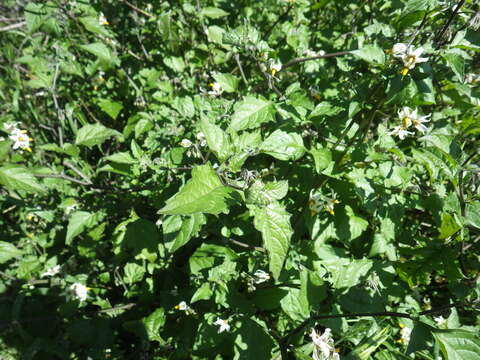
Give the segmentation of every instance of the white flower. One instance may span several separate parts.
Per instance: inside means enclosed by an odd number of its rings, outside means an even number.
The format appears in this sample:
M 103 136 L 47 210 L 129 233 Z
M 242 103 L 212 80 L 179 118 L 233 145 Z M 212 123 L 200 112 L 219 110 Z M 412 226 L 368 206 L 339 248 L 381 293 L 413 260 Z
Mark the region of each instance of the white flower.
M 391 50 L 392 55 L 395 57 L 401 57 L 406 53 L 408 46 L 404 43 L 397 43 L 395 44 L 394 44 Z
M 208 92 L 208 94 L 214 96 L 218 96 L 222 94 L 223 92 L 223 90 L 221 86 L 218 82 L 214 82 L 209 84 L 212 89 L 212 90 Z
M 314 195 L 313 192 L 313 188 L 310 193 L 310 196 L 308 204 L 311 212 L 311 215 L 314 216 L 319 213 L 323 206 L 321 199 L 321 196 L 318 194 Z
M 425 123 L 429 121 L 428 118 L 431 116 L 429 115 L 425 116 L 421 116 L 415 119 L 412 119 L 412 123 L 415 128 L 422 133 L 424 133 L 429 129 L 422 123 Z
M 185 301 L 180 302 L 177 306 L 176 304 L 175 308 L 178 310 L 182 311 L 186 311 L 189 307 Z
M 313 358 L 315 360 L 335 360 L 340 359 L 339 355 L 336 352 L 334 346 L 334 341 L 331 335 L 331 330 L 327 327 L 322 335 L 316 332 L 313 327 L 310 336 L 314 345 Z
M 14 128 L 9 136 L 10 140 L 14 141 L 13 147 L 11 147 L 15 150 L 16 149 L 26 150 L 30 152 L 32 151 L 31 146 L 30 148 L 30 143 L 33 139 L 29 137 L 26 130 L 15 129 Z
M 443 318 L 443 316 L 438 316 L 440 317 L 435 317 L 433 318 L 436 323 L 438 327 L 445 327 L 446 323 L 447 323 L 447 319 Z
M 98 21 L 100 25 L 109 25 L 109 23 L 107 19 L 106 18 L 103 13 L 100 13 Z
M 41 277 L 55 276 L 56 275 L 60 272 L 61 268 L 60 264 L 55 266 L 48 269 L 48 270 L 41 274 Z
M 417 63 L 422 63 L 428 61 L 428 58 L 422 57 L 421 56 L 424 50 L 422 47 L 415 49 L 411 46 L 406 49 L 405 53 L 400 57 L 403 62 L 404 67 L 402 71 L 402 75 L 406 75 L 407 74 L 409 70 L 413 69 Z
M 224 320 L 219 318 L 218 317 L 214 324 L 219 326 L 219 330 L 218 333 L 222 333 L 223 331 L 227 331 L 227 333 L 230 329 L 230 325 L 228 324 L 228 320 Z
M 75 283 L 70 286 L 70 290 L 73 295 L 81 301 L 85 301 L 87 299 L 87 295 L 88 289 L 87 287 L 80 283 Z
M 272 59 L 270 59 L 269 62 L 269 68 L 272 75 L 274 77 L 277 72 L 281 71 L 282 67 L 282 63 L 280 61 L 276 61 Z
M 207 143 L 206 140 L 205 136 L 203 132 L 200 132 L 196 134 L 196 138 L 200 143 L 200 145 L 201 147 L 206 146 Z
M 465 81 L 468 83 L 475 84 L 480 82 L 480 74 L 468 73 L 465 78 Z
M 406 129 L 412 125 L 419 131 L 423 133 L 428 129 L 423 123 L 430 121 L 428 119 L 431 115 L 423 116 L 419 116 L 417 110 L 418 109 L 413 110 L 408 107 L 404 107 L 398 111 L 398 115 L 400 119 L 402 124 L 401 126 Z
M 412 329 L 401 324 L 401 331 L 400 329 L 401 340 L 400 340 L 403 344 L 407 344 L 409 343 L 412 330 Z
M 412 135 L 415 133 L 406 130 L 404 127 L 400 126 L 396 126 L 395 128 L 388 133 L 388 135 L 398 136 L 401 140 L 406 139 L 404 138 L 410 135 Z
M 192 143 L 191 141 L 187 139 L 183 139 L 180 143 L 181 146 L 185 148 L 187 148 L 191 147 Z
M 262 270 L 258 270 L 254 272 L 255 280 L 255 284 L 259 284 L 267 281 L 270 279 L 270 275 L 264 271 Z

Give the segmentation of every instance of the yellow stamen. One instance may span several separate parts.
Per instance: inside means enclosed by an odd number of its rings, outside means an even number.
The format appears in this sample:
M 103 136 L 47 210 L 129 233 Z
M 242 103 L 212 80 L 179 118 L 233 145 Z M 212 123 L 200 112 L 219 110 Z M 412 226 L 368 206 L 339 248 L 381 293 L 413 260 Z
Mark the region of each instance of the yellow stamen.
M 405 326 L 405 325 L 400 323 L 399 326 L 402 330 Z
M 32 149 L 29 147 L 28 147 L 26 149 L 28 152 L 32 152 Z
M 94 85 L 93 89 L 94 87 L 94 91 L 95 91 L 99 88 L 98 87 L 97 85 Z
M 311 210 L 311 216 L 313 217 L 317 215 L 317 212 L 313 210 Z
M 411 119 L 409 117 L 405 117 L 402 119 L 402 123 L 404 128 L 408 128 L 411 122 Z
M 332 201 L 334 204 L 338 204 L 341 202 L 339 200 L 335 199 Z
M 332 215 L 336 214 L 335 213 L 333 209 L 331 208 L 326 210 Z
M 214 83 L 210 83 L 209 86 L 213 88 L 215 85 Z
M 393 52 L 393 50 L 391 49 L 384 49 L 384 52 L 388 54 L 392 54 Z
M 402 75 L 405 76 L 408 74 L 409 70 L 409 68 L 405 67 L 404 67 L 401 72 Z
M 33 138 L 29 137 L 29 141 L 33 141 Z
M 105 22 L 104 20 L 102 24 L 105 25 L 109 25 L 109 23 L 106 19 Z
M 276 69 L 272 69 L 271 72 L 272 76 L 275 76 L 276 72 L 277 72 Z

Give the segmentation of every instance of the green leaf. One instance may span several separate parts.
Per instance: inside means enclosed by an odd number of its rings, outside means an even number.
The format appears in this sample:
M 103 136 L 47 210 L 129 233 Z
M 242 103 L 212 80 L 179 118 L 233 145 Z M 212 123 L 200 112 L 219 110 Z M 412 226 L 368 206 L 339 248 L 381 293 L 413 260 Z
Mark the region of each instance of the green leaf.
M 35 193 L 44 192 L 45 188 L 40 184 L 38 182 L 32 173 L 27 169 L 21 166 L 11 164 L 0 167 L 0 183 L 9 189 L 17 191 L 25 191 L 29 193 Z
M 272 358 L 271 352 L 274 347 L 275 343 L 269 333 L 267 325 L 261 321 L 253 317 L 251 318 L 245 316 L 241 318 L 241 324 L 240 328 L 236 330 L 235 334 L 236 334 L 234 346 L 234 351 L 235 355 L 232 359 L 236 360 L 250 360 L 267 359 Z
M 209 147 L 214 153 L 221 162 L 224 162 L 232 153 L 232 146 L 228 135 L 218 126 L 212 123 L 205 119 L 202 119 L 200 126 L 201 130 L 204 134 Z
M 229 14 L 229 13 L 219 8 L 211 7 L 205 7 L 204 9 L 203 7 L 200 13 L 200 14 L 213 19 L 216 19 L 230 15 Z
M 165 207 L 160 210 L 161 213 L 175 215 L 187 215 L 197 213 L 204 213 L 215 214 L 226 213 L 228 210 L 228 206 L 232 198 L 233 189 L 223 185 L 218 176 L 210 164 L 195 167 L 192 172 L 192 177 L 179 192 L 167 200 Z
M 100 124 L 87 124 L 78 130 L 76 137 L 75 144 L 89 147 L 93 147 L 95 145 L 100 145 L 109 138 L 113 136 L 121 137 L 122 135 L 117 131 L 106 127 Z
M 238 131 L 248 129 L 253 129 L 259 127 L 263 123 L 273 120 L 274 108 L 272 102 L 252 97 L 247 97 L 241 102 L 235 105 L 235 109 L 230 126 L 233 130 Z
M 377 46 L 373 45 L 367 45 L 362 48 L 357 50 L 352 51 L 352 54 L 363 60 L 364 60 L 370 63 L 377 64 L 384 64 L 385 62 L 385 54 L 383 49 Z
M 67 228 L 67 232 L 65 242 L 66 245 L 69 245 L 73 239 L 75 237 L 81 233 L 87 228 L 93 227 L 98 221 L 98 217 L 96 214 L 83 211 L 78 211 L 73 213 L 70 217 L 69 222 Z
M 164 242 L 168 250 L 173 253 L 188 242 L 191 238 L 197 235 L 202 226 L 206 223 L 206 217 L 200 213 L 195 213 L 183 219 L 178 215 L 174 215 L 167 218 L 163 223 L 163 230 Z
M 336 106 L 332 105 L 331 103 L 326 101 L 321 101 L 315 108 L 311 113 L 310 112 L 309 118 L 324 116 L 332 116 L 337 114 L 344 110 L 343 109 L 343 108 Z
M 441 217 L 440 236 L 439 234 L 440 239 L 445 239 L 451 236 L 457 232 L 461 227 L 457 222 L 454 216 L 453 216 L 446 212 L 443 212 Z
M 189 303 L 193 303 L 202 300 L 206 300 L 210 299 L 213 293 L 209 282 L 205 282 L 199 287 L 192 297 Z
M 33 2 L 29 2 L 25 8 L 24 13 L 26 23 L 28 30 L 32 33 L 41 27 L 41 26 L 45 20 L 47 14 L 44 9 L 44 5 L 40 4 L 36 4 Z
M 131 156 L 129 152 L 119 152 L 114 154 L 113 154 L 104 158 L 104 160 L 106 160 L 122 164 L 134 164 L 138 162 L 138 161 Z
M 2 264 L 10 260 L 23 254 L 23 252 L 15 247 L 13 244 L 7 242 L 1 241 L 0 242 L 0 264 Z
M 289 248 L 291 237 L 293 233 L 290 223 L 290 214 L 286 211 L 284 207 L 277 202 L 274 202 L 262 208 L 254 207 L 254 227 L 261 232 L 265 248 L 267 249 L 269 256 L 269 269 L 275 279 L 278 279 Z
M 96 34 L 100 34 L 105 36 L 109 36 L 110 34 L 109 33 L 101 23 L 100 25 L 99 18 L 97 17 L 91 16 L 88 16 L 84 17 L 80 17 L 79 20 L 82 23 L 86 30 Z
M 468 331 L 456 329 L 457 330 L 437 330 L 439 329 L 433 331 L 433 335 L 441 350 L 446 360 L 478 360 L 480 352 L 480 339 L 476 334 Z
M 466 205 L 466 212 L 465 216 L 466 222 L 472 226 L 476 227 L 480 229 L 480 202 L 477 201 Z
M 271 202 L 276 200 L 280 200 L 285 197 L 288 191 L 288 181 L 284 180 L 285 181 L 271 182 L 264 183 L 260 180 L 256 180 L 249 188 L 246 194 L 246 202 L 254 204 L 261 204 L 265 205 Z
M 233 93 L 237 91 L 239 80 L 239 78 L 229 74 L 217 73 L 213 75 L 213 77 L 217 83 L 218 82 L 223 90 L 228 93 Z
M 107 99 L 100 99 L 98 104 L 101 109 L 106 113 L 113 119 L 115 120 L 118 116 L 120 112 L 123 108 L 123 106 L 121 103 L 117 102 Z
M 127 263 L 124 268 L 124 281 L 127 283 L 131 285 L 142 280 L 145 273 L 145 270 L 143 266 L 133 263 Z
M 358 260 L 351 260 L 343 258 L 338 258 L 336 259 L 322 260 L 322 266 L 326 267 L 328 271 L 333 275 L 331 280 L 332 284 L 335 289 L 350 288 L 358 284 L 361 280 L 369 271 L 373 265 L 373 261 L 368 259 Z
M 313 148 L 309 151 L 312 156 L 313 156 L 315 165 L 316 172 L 319 174 L 331 164 L 332 160 L 332 155 L 330 150 L 326 148 Z
M 302 157 L 305 151 L 302 138 L 301 136 L 295 133 L 287 133 L 281 130 L 276 130 L 266 138 L 260 147 L 260 151 L 270 155 L 277 159 L 282 160 L 296 160 Z
M 118 57 L 103 43 L 98 42 L 94 43 L 85 45 L 80 45 L 80 48 L 94 55 L 101 61 L 106 64 L 110 66 L 116 66 L 120 65 L 120 61 Z
M 463 56 L 458 53 L 451 51 L 449 52 L 448 52 L 443 56 L 449 66 L 455 74 L 460 82 L 464 83 L 465 73 L 465 61 L 463 57 Z
M 423 11 L 428 10 L 432 7 L 436 5 L 436 0 L 409 0 L 406 4 L 402 12 L 402 16 L 405 16 L 411 13 L 419 11 Z
M 161 343 L 165 342 L 160 336 L 160 331 L 164 325 L 166 320 L 165 313 L 163 308 L 158 308 L 151 314 L 147 317 L 143 319 L 143 323 L 145 327 L 145 331 L 147 332 L 148 338 L 151 341 L 157 341 Z

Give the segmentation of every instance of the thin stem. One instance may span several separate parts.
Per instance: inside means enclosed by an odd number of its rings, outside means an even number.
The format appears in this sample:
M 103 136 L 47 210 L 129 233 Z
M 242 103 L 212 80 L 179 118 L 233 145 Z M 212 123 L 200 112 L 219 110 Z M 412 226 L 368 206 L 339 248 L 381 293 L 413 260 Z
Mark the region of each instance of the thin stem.
M 150 18 L 154 18 L 154 15 L 151 14 L 137 7 L 126 0 L 123 0 L 121 1 L 135 11 Z
M 235 240 L 230 238 L 228 238 L 228 242 L 229 241 L 234 244 L 241 247 L 248 248 L 254 250 L 260 251 L 262 252 L 266 252 L 266 248 L 265 250 L 264 248 L 251 245 Z
M 42 178 L 56 178 L 66 180 L 82 185 L 91 185 L 91 183 L 84 181 L 82 181 L 66 175 L 64 174 L 34 174 L 35 177 Z
M 22 22 L 14 24 L 13 24 L 0 28 L 0 32 L 3 32 L 16 29 L 22 27 L 26 24 L 26 21 L 22 21 Z
M 92 183 L 91 179 L 82 172 L 72 164 L 69 162 L 65 160 L 63 163 L 64 165 L 68 167 L 72 170 L 78 175 L 84 179 L 87 183 L 92 184 Z
M 284 19 L 289 13 L 293 7 L 294 5 L 290 3 L 286 11 L 280 16 L 278 18 L 265 32 L 262 38 L 264 40 L 268 38 L 272 30 L 276 27 L 278 23 Z
M 442 312 L 456 306 L 463 306 L 459 303 L 453 303 L 455 304 L 450 304 L 437 308 L 425 311 L 420 312 L 415 315 L 407 314 L 409 313 L 393 312 L 383 312 L 361 313 L 341 314 L 321 315 L 313 316 L 307 319 L 283 337 L 280 341 L 286 345 L 291 337 L 302 331 L 309 324 L 314 321 L 318 320 L 340 318 L 370 317 L 393 317 L 413 319 L 417 318 L 418 316 L 427 315 L 435 313 Z
M 246 86 L 248 86 L 248 84 L 243 68 L 241 63 L 239 54 L 238 53 L 234 55 L 234 57 L 239 68 L 241 75 L 243 81 Z
M 453 20 L 458 13 L 460 9 L 463 5 L 465 2 L 465 0 L 460 0 L 455 9 L 447 21 L 444 26 L 439 33 L 435 38 L 435 39 L 437 42 L 436 48 L 440 47 L 441 44 L 439 42 L 442 37 L 448 28 L 451 24 Z

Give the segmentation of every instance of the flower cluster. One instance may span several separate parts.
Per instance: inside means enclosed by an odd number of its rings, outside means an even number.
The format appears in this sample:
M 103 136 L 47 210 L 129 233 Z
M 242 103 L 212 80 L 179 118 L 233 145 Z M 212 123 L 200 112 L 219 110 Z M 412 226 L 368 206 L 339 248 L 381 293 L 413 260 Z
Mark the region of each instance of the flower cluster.
M 254 276 L 254 282 L 255 284 L 259 284 L 267 281 L 270 280 L 270 275 L 264 271 L 259 269 L 260 270 L 255 271 Z
M 4 126 L 5 131 L 9 133 L 9 139 L 14 142 L 13 147 L 14 150 L 18 149 L 22 150 L 26 150 L 29 152 L 33 152 L 30 146 L 30 142 L 34 140 L 29 136 L 26 130 L 22 130 L 18 128 L 18 123 L 5 123 Z
M 319 194 L 313 194 L 313 189 L 310 193 L 310 198 L 308 203 L 310 211 L 311 211 L 311 215 L 314 216 L 320 212 L 320 211 L 324 210 L 333 215 L 335 214 L 334 207 L 335 205 L 340 203 L 340 201 L 334 198 L 331 198 L 325 199 Z
M 400 329 L 401 327 L 400 334 L 401 338 L 397 341 L 400 343 L 404 344 L 408 344 L 410 340 L 412 329 L 402 324 L 400 324 Z
M 431 115 L 421 116 L 419 115 L 417 109 L 412 109 L 408 107 L 404 107 L 398 111 L 398 115 L 400 119 L 401 124 L 393 128 L 389 133 L 389 135 L 399 136 L 398 137 L 403 140 L 407 135 L 413 135 L 413 132 L 407 130 L 409 129 L 412 125 L 415 129 L 423 134 L 427 131 L 427 127 L 423 124 L 429 121 L 428 119 Z
M 314 360 L 339 360 L 340 358 L 339 354 L 335 350 L 334 345 L 334 341 L 331 335 L 331 329 L 326 328 L 323 334 L 317 333 L 313 327 L 310 336 L 314 345 L 313 356 L 312 356 Z
M 414 68 L 416 64 L 421 63 L 428 61 L 428 58 L 421 56 L 424 51 L 422 47 L 415 49 L 411 46 L 404 43 L 396 43 L 391 50 L 393 56 L 400 59 L 403 63 L 402 75 L 405 76 L 408 72 Z

